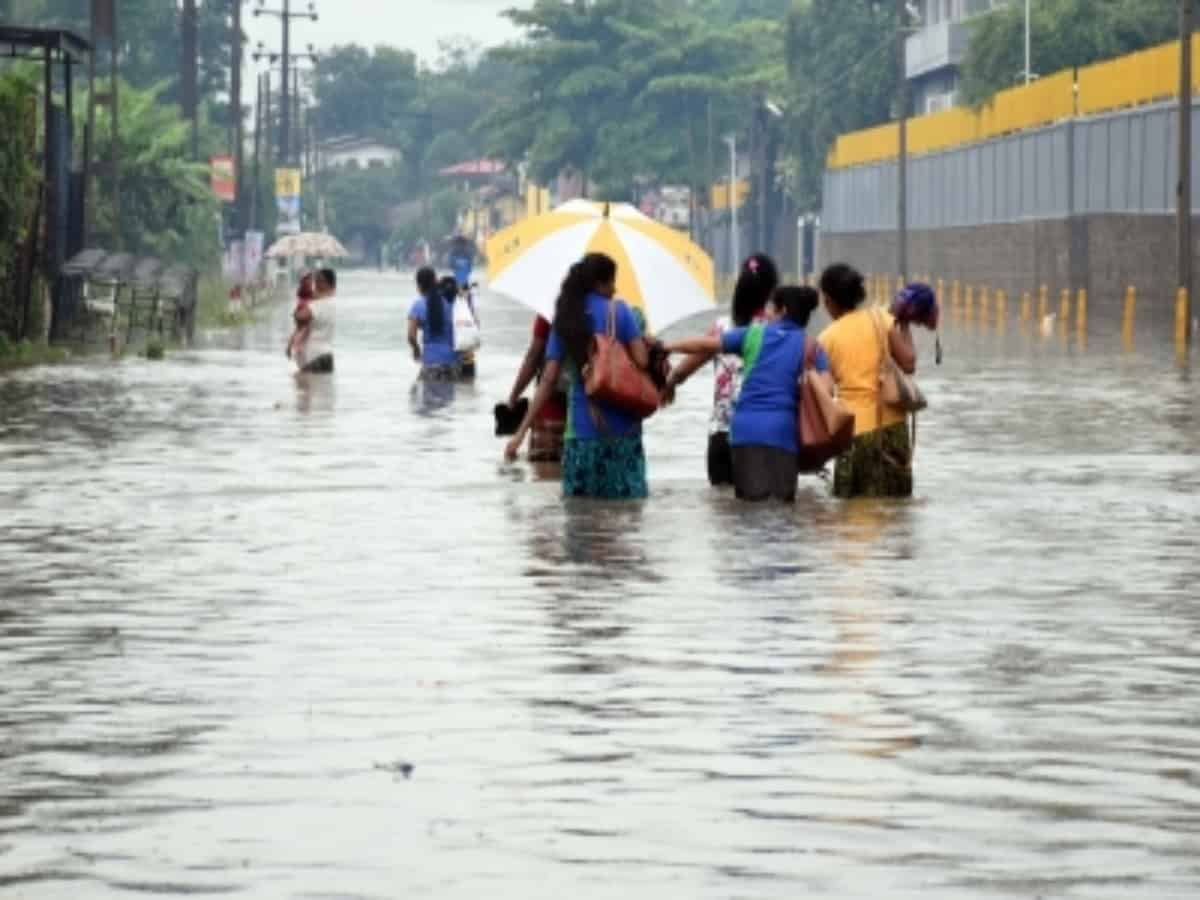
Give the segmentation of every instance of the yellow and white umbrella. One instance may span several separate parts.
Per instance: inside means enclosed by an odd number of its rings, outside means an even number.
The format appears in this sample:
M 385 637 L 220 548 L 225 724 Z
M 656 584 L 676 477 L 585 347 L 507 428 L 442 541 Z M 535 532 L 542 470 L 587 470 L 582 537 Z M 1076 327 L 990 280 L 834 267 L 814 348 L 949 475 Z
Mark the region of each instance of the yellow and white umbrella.
M 497 233 L 487 243 L 489 288 L 525 305 L 552 320 L 558 292 L 570 266 L 589 252 L 602 252 L 613 258 L 618 265 L 617 297 L 641 308 L 650 327 L 658 332 L 685 318 L 714 307 L 714 268 L 710 256 L 684 235 L 653 220 L 628 204 L 607 204 L 579 200 L 565 204 L 548 213 L 527 219 Z

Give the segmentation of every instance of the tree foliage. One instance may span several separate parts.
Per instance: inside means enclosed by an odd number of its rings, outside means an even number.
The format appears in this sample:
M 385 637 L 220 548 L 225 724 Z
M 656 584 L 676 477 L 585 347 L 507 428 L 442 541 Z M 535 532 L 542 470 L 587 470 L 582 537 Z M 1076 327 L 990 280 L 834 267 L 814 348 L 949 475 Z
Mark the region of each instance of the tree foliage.
M 786 46 L 787 78 L 788 167 L 791 192 L 803 208 L 819 208 L 821 178 L 829 151 L 838 134 L 887 121 L 892 115 L 897 83 L 894 6 L 869 0 L 799 0 L 788 18 Z
M 533 177 L 545 182 L 562 171 L 579 171 L 611 196 L 627 195 L 638 177 L 661 178 L 697 184 L 711 175 L 714 136 L 747 121 L 742 112 L 753 95 L 769 91 L 782 76 L 784 67 L 770 64 L 781 57 L 783 32 L 779 18 L 756 18 L 754 11 L 777 12 L 787 5 L 780 0 L 745 0 L 740 20 L 731 16 L 733 5 L 709 0 L 694 5 L 676 0 L 598 0 L 590 5 L 557 0 L 539 0 L 528 10 L 510 10 L 506 15 L 524 31 L 524 40 L 493 53 L 516 69 L 516 90 L 478 124 L 492 151 L 509 160 L 526 162 Z
M 1178 34 L 1177 0 L 1040 0 L 1034 5 L 1031 23 L 1033 67 L 1036 73 L 1044 75 L 1122 55 L 1176 38 Z M 1024 12 L 1022 4 L 1013 4 L 1006 8 L 973 20 L 968 51 L 963 64 L 961 93 L 965 102 L 975 107 L 988 102 L 995 93 L 1019 82 L 1024 70 Z
M 25 241 L 30 224 L 30 214 L 34 204 L 38 171 L 35 165 L 37 83 L 20 72 L 0 76 L 0 120 L 6 124 L 0 131 L 0 182 L 5 186 L 0 195 L 0 288 L 10 288 L 0 293 L 0 336 L 19 337 L 19 320 L 15 292 L 2 281 L 11 275 L 16 256 Z
M 119 63 L 122 78 L 137 88 L 147 89 L 158 86 L 163 100 L 178 103 L 181 72 L 182 36 L 178 3 L 166 0 L 119 0 Z M 201 98 L 212 108 L 214 121 L 226 122 L 228 118 L 227 93 L 231 60 L 229 25 L 233 0 L 208 0 L 198 5 L 199 90 Z M 67 28 L 86 36 L 90 27 L 90 0 L 0 0 L 0 21 L 40 27 Z
M 144 90 L 122 84 L 119 129 L 121 165 L 121 245 L 126 251 L 201 265 L 210 265 L 217 259 L 217 203 L 210 190 L 208 165 L 189 161 L 191 128 L 177 105 L 163 102 L 166 83 Z M 113 232 L 112 183 L 102 176 L 94 212 L 97 232 L 104 235 Z M 105 129 L 97 129 L 96 158 L 111 158 L 111 138 Z M 206 123 L 202 129 L 202 141 L 207 148 L 214 148 L 217 137 Z M 82 104 L 77 104 L 77 130 L 82 132 L 85 114 Z

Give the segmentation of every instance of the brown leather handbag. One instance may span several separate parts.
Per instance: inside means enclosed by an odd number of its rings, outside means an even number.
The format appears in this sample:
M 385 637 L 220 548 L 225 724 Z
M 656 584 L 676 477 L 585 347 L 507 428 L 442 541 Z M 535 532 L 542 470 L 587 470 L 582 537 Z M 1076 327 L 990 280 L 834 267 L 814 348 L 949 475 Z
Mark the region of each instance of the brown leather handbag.
M 607 405 L 640 419 L 651 417 L 659 409 L 659 393 L 649 375 L 637 366 L 624 344 L 616 339 L 616 300 L 610 300 L 606 333 L 595 335 L 589 360 L 583 371 L 585 392 L 590 401 Z
M 827 462 L 850 449 L 855 434 L 855 416 L 833 396 L 815 368 L 815 343 L 810 343 L 806 350 L 804 367 L 799 388 L 799 407 L 797 419 L 798 445 L 798 464 L 800 472 L 815 472 L 821 470 Z
M 904 372 L 896 362 L 891 350 L 889 336 L 881 314 L 872 312 L 880 347 L 879 397 L 883 405 L 899 409 L 908 414 L 914 414 L 928 407 L 927 400 L 912 376 Z

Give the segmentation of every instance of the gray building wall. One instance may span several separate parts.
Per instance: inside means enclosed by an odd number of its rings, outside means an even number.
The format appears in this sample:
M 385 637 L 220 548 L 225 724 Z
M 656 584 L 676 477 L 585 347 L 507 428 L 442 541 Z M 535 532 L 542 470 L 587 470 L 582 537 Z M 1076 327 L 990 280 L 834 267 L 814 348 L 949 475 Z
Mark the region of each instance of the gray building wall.
M 957 279 L 1019 293 L 1045 284 L 1053 290 L 1087 288 L 1092 296 L 1119 296 L 1127 283 L 1154 297 L 1169 298 L 1174 288 L 1174 202 L 1177 167 L 1175 107 L 1161 104 L 1078 120 L 909 160 L 910 271 L 950 280 Z M 822 240 L 824 261 L 844 258 L 866 271 L 889 272 L 896 270 L 897 166 L 894 162 L 826 172 Z M 1192 154 L 1193 179 L 1200 184 L 1200 153 Z M 1193 126 L 1200 134 L 1200 105 L 1193 107 Z M 1193 210 L 1200 212 L 1200 191 Z

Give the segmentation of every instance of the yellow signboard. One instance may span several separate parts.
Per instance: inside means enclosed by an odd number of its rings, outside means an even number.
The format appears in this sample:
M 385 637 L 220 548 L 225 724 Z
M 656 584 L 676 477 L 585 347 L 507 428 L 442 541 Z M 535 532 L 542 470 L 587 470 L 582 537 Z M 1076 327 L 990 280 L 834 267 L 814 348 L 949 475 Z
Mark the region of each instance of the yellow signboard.
M 302 173 L 300 169 L 292 168 L 278 168 L 275 172 L 275 191 L 276 197 L 295 197 L 301 194 Z

